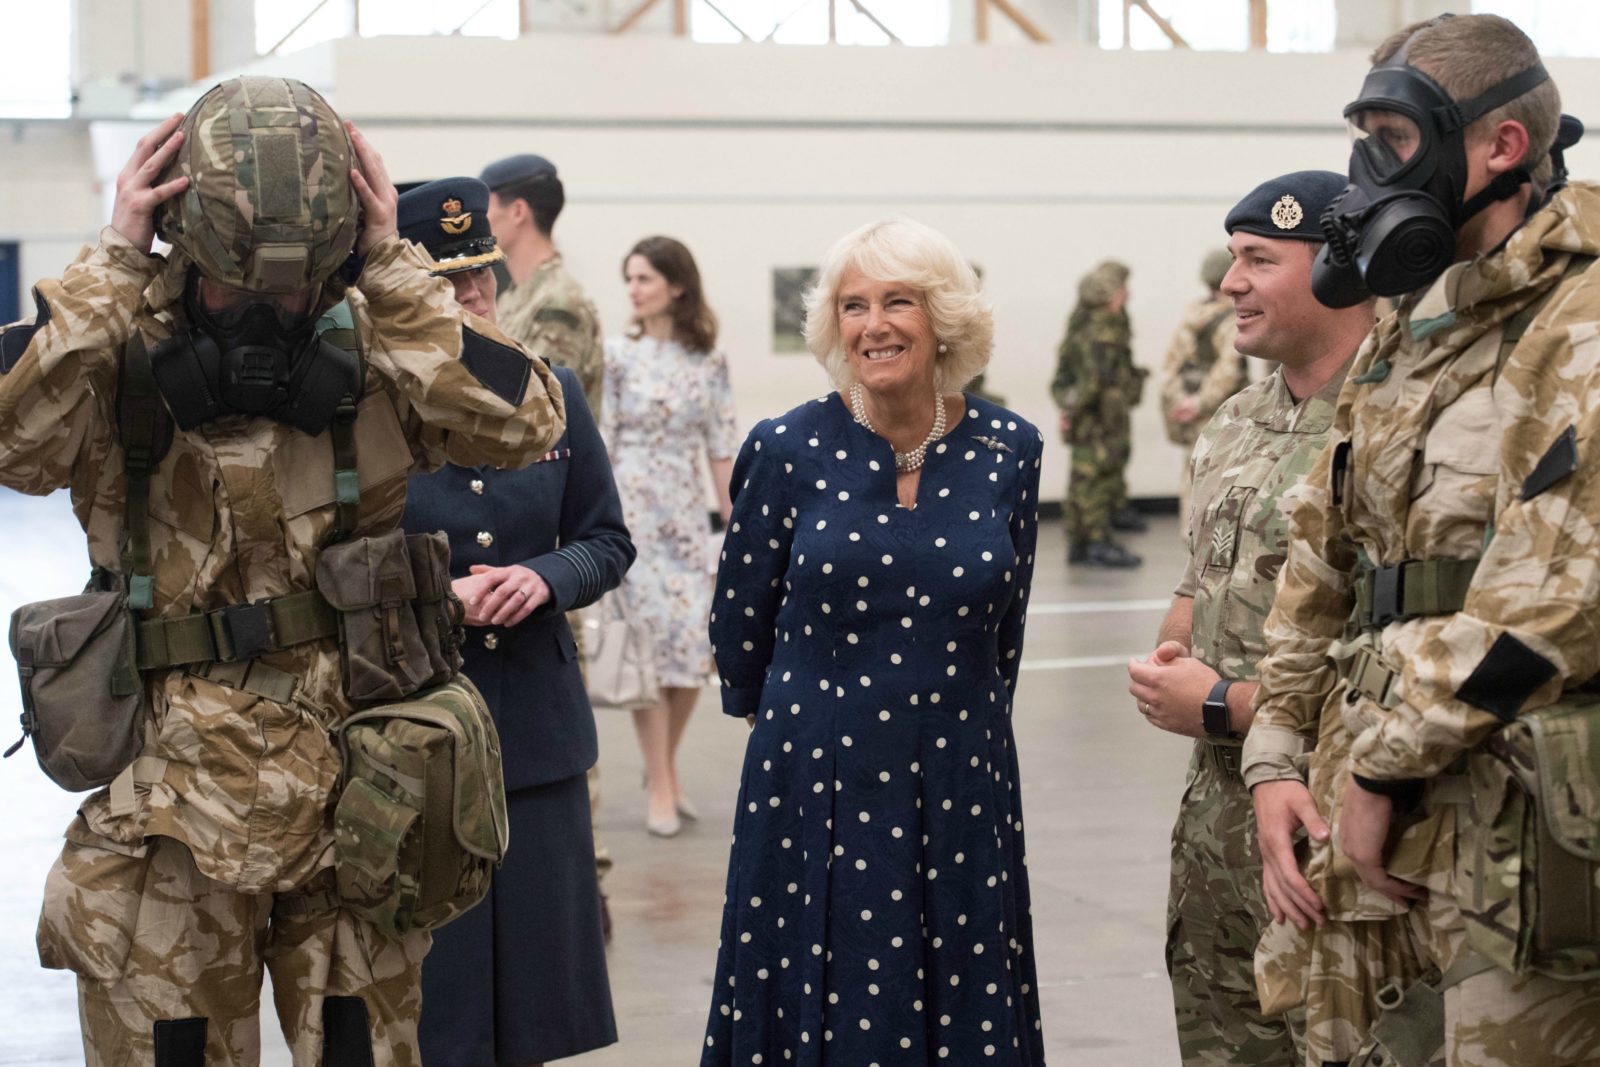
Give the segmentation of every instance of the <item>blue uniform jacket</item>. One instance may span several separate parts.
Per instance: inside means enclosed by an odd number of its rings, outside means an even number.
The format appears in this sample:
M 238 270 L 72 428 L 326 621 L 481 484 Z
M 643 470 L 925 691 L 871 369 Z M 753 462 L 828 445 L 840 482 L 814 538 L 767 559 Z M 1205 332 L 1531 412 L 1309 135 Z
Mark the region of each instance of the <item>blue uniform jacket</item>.
M 515 627 L 467 627 L 463 671 L 483 693 L 500 732 L 506 788 L 519 789 L 558 781 L 586 771 L 597 760 L 597 730 L 565 612 L 588 605 L 618 585 L 635 556 L 604 446 L 575 373 L 559 366 L 554 370 L 566 397 L 567 429 L 552 451 L 522 470 L 447 465 L 433 474 L 411 476 L 403 523 L 408 533 L 444 530 L 450 541 L 452 575 L 465 576 L 470 565 L 523 565 L 538 573 L 550 587 L 552 599 Z

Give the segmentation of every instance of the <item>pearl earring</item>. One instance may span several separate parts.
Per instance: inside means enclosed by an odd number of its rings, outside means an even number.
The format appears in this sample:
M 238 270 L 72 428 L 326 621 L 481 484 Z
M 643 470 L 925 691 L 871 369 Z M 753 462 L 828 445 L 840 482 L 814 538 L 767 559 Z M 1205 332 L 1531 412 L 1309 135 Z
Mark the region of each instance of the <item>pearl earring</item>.
M 937 349 L 938 353 L 943 354 L 948 353 L 948 346 L 942 342 L 938 344 Z

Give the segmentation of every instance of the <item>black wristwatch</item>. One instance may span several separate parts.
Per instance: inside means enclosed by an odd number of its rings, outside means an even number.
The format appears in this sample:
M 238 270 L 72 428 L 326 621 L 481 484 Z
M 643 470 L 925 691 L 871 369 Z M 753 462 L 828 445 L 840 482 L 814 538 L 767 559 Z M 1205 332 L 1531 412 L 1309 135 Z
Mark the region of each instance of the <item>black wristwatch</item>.
M 1212 687 L 1202 706 L 1202 725 L 1209 740 L 1238 740 L 1238 735 L 1233 732 L 1226 700 L 1227 693 L 1234 681 L 1227 679 L 1219 679 Z

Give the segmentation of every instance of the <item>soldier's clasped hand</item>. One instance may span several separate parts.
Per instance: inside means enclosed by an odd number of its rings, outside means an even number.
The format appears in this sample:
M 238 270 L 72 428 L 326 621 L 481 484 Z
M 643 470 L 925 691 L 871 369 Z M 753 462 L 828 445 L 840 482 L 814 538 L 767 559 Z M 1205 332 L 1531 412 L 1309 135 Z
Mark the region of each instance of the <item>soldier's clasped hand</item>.
M 154 215 L 158 206 L 188 189 L 188 177 L 178 177 L 159 185 L 157 181 L 183 142 L 184 134 L 179 128 L 184 118 L 182 112 L 169 117 L 139 140 L 127 163 L 117 177 L 111 227 L 142 252 L 147 253 L 151 250 L 155 235 Z
M 1294 848 L 1294 834 L 1303 826 L 1314 842 L 1326 844 L 1329 838 L 1329 830 L 1305 784 L 1297 780 L 1262 782 L 1251 790 L 1256 816 L 1259 846 L 1263 862 L 1263 886 L 1268 911 L 1274 922 L 1291 922 L 1303 931 L 1313 925 L 1321 926 L 1325 921 L 1322 902 L 1300 871 Z
M 1426 898 L 1426 890 L 1421 886 L 1395 878 L 1385 870 L 1385 856 L 1393 815 L 1393 802 L 1389 797 L 1367 791 L 1352 778 L 1347 783 L 1342 802 L 1342 815 L 1339 821 L 1340 846 L 1364 883 L 1397 904 L 1405 905 Z

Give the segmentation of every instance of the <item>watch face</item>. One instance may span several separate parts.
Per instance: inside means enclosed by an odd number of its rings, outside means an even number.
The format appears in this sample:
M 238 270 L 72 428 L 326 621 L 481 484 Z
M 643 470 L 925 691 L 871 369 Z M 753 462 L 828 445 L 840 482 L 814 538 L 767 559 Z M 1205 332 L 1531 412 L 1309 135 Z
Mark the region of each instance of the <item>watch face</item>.
M 1225 701 L 1215 701 L 1207 700 L 1203 705 L 1202 721 L 1203 727 L 1208 735 L 1214 737 L 1227 737 L 1230 733 L 1230 727 L 1229 718 Z

